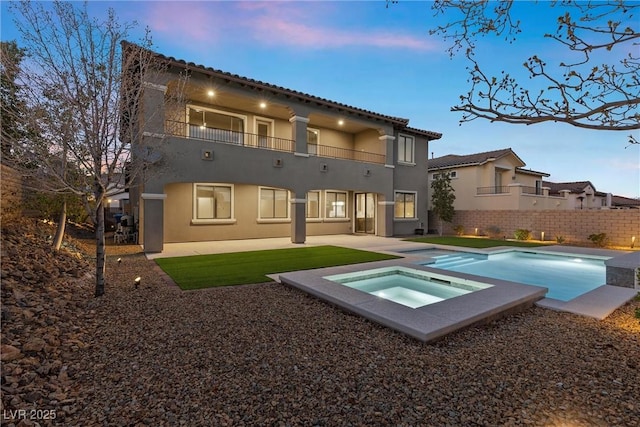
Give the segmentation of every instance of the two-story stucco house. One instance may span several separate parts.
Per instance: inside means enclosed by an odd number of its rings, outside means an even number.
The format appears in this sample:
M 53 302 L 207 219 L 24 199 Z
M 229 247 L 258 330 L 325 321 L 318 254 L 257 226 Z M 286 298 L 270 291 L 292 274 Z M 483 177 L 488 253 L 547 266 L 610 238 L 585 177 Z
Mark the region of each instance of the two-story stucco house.
M 456 198 L 454 204 L 455 210 L 524 210 L 567 209 L 567 197 L 563 194 L 549 194 L 549 188 L 543 185 L 543 180 L 549 174 L 528 169 L 524 169 L 525 163 L 511 148 L 490 151 L 465 155 L 447 155 L 429 160 L 429 183 L 440 173 L 448 173 L 451 178 L 451 184 L 455 192 Z
M 565 182 L 560 183 L 546 181 L 542 184 L 549 189 L 549 194 L 568 198 L 567 205 L 567 209 L 599 209 L 612 207 L 612 195 L 597 191 L 594 185 L 589 181 Z
M 426 227 L 429 190 L 426 178 L 429 141 L 441 138 L 440 133 L 408 127 L 408 120 L 361 109 L 319 97 L 151 52 L 155 60 L 166 65 L 161 74 L 143 76 L 141 101 L 134 125 L 142 128 L 139 139 L 132 141 L 133 154 L 150 158 L 143 178 L 131 187 L 132 214 L 139 225 L 139 240 L 146 252 L 162 252 L 164 243 L 279 237 L 290 237 L 293 243 L 304 243 L 307 235 L 366 233 L 384 236 L 413 234 L 416 228 Z M 167 101 L 181 84 L 184 88 L 180 103 Z M 122 48 L 129 50 L 139 47 L 125 42 Z M 186 69 L 189 77 L 185 84 L 181 79 Z

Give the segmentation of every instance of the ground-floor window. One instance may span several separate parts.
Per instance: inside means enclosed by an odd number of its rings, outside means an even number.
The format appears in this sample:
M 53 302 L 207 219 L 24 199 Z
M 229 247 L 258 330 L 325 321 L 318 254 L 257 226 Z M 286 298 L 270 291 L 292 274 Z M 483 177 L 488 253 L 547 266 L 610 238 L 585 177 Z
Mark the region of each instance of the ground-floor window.
M 320 218 L 320 191 L 310 191 L 307 193 L 306 214 L 306 218 L 311 218 L 316 219 Z
M 288 190 L 271 188 L 260 188 L 259 215 L 260 219 L 285 219 L 289 217 L 289 194 Z
M 347 192 L 325 191 L 325 218 L 347 218 Z
M 395 191 L 395 201 L 394 218 L 416 218 L 416 192 L 407 192 Z
M 229 185 L 211 184 L 194 184 L 194 195 L 193 220 L 218 220 L 231 219 L 233 215 L 233 186 Z

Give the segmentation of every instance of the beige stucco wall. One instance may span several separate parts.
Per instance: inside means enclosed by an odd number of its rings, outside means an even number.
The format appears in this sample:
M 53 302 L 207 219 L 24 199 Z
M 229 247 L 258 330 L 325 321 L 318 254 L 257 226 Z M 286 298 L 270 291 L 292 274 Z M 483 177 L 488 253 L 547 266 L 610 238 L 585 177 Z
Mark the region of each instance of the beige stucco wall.
M 193 183 L 176 183 L 165 186 L 166 199 L 164 203 L 164 235 L 165 243 L 196 241 L 230 240 L 252 238 L 287 237 L 291 235 L 291 222 L 287 220 L 275 222 L 262 222 L 258 221 L 259 186 L 234 184 L 234 217 L 236 221 L 234 224 L 192 224 L 193 200 Z M 353 210 L 353 192 L 348 192 L 348 206 L 347 211 L 348 217 L 344 220 L 307 220 L 307 235 L 325 235 L 349 233 L 352 231 Z M 321 213 L 324 206 L 323 192 L 321 198 Z
M 542 230 L 545 232 L 545 240 L 555 240 L 555 236 L 563 236 L 566 243 L 588 243 L 588 236 L 592 234 L 606 233 L 612 245 L 621 246 L 630 246 L 632 236 L 636 236 L 637 241 L 640 241 L 640 212 L 636 209 L 624 210 L 555 210 L 533 211 L 500 210 L 482 211 L 456 211 L 453 222 L 445 225 L 444 232 L 448 234 L 453 234 L 453 226 L 462 225 L 466 234 L 474 234 L 476 227 L 482 235 L 488 227 L 495 226 L 499 227 L 502 235 L 512 239 L 515 229 L 527 229 L 533 232 L 533 238 L 540 239 Z M 432 217 L 430 211 L 430 220 L 432 224 L 439 224 Z

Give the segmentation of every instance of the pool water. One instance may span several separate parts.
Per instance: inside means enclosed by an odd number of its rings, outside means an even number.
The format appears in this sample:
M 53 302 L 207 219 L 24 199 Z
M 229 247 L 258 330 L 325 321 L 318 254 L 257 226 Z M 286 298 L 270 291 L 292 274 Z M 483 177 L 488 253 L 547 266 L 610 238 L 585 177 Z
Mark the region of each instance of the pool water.
M 605 258 L 586 258 L 580 255 L 562 254 L 548 254 L 536 252 L 514 250 L 507 252 L 489 255 L 470 253 L 461 253 L 434 257 L 435 262 L 420 263 L 426 266 L 498 279 L 506 280 L 526 284 L 547 287 L 549 290 L 546 297 L 564 301 L 569 301 L 606 283 L 606 273 Z
M 491 285 L 460 279 L 458 281 L 454 278 L 398 266 L 329 276 L 323 278 L 362 291 L 413 308 L 421 307 L 490 287 Z

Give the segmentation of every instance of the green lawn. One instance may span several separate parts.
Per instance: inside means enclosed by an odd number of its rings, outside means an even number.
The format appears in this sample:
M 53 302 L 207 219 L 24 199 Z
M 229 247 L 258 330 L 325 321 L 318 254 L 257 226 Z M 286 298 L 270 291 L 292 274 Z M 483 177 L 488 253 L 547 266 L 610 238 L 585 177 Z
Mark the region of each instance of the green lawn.
M 243 252 L 156 259 L 157 264 L 176 282 L 181 289 L 187 290 L 221 286 L 267 282 L 271 280 L 265 275 L 285 272 L 384 260 L 398 258 L 390 255 L 332 246 L 298 248 Z
M 447 236 L 436 236 L 432 237 L 424 237 L 405 239 L 414 242 L 426 243 L 443 245 L 458 246 L 473 248 L 487 248 L 499 246 L 531 247 L 544 246 L 544 244 L 540 243 L 521 241 L 477 238 L 471 238 Z

